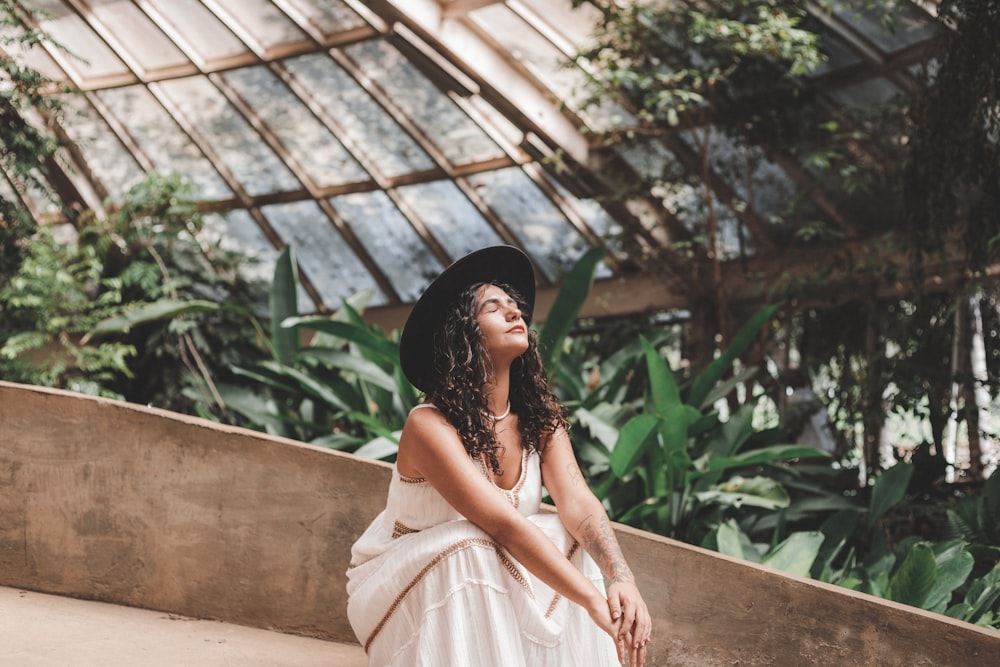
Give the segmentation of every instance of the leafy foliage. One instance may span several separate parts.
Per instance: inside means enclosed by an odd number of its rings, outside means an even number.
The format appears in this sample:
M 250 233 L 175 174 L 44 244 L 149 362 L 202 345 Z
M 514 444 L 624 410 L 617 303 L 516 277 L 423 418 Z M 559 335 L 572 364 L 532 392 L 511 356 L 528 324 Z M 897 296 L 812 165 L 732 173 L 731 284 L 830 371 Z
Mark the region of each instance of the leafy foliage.
M 186 186 L 178 175 L 164 177 L 153 174 L 133 187 L 119 202 L 109 202 L 110 215 L 101 220 L 90 212 L 82 216 L 80 230 L 68 230 L 68 240 L 57 240 L 49 227 L 39 226 L 26 245 L 25 259 L 9 284 L 0 289 L 5 334 L 0 349 L 0 372 L 6 379 L 91 392 L 192 412 L 194 403 L 182 393 L 185 384 L 209 397 L 216 378 L 229 376 L 228 366 L 241 359 L 261 356 L 252 329 L 247 331 L 246 314 L 261 298 L 255 287 L 242 279 L 237 269 L 247 259 L 201 241 L 202 220 L 187 197 Z M 196 320 L 187 315 L 198 311 L 210 313 Z
M 56 159 L 59 146 L 58 139 L 25 120 L 29 114 L 48 114 L 57 117 L 62 108 L 57 100 L 43 93 L 53 84 L 35 70 L 19 65 L 14 58 L 2 57 L 0 61 L 0 125 L 0 170 L 14 180 L 15 186 L 0 188 L 0 287 L 4 287 L 20 265 L 27 240 L 33 232 L 34 226 L 30 213 L 23 203 L 24 199 L 35 197 L 48 202 L 59 203 L 46 178 L 46 167 Z M 0 9 L 0 50 L 7 52 L 27 51 L 38 47 L 44 38 L 37 31 L 25 31 L 20 20 L 24 12 L 14 5 Z M 0 331 L 3 330 L 3 313 L 0 309 Z

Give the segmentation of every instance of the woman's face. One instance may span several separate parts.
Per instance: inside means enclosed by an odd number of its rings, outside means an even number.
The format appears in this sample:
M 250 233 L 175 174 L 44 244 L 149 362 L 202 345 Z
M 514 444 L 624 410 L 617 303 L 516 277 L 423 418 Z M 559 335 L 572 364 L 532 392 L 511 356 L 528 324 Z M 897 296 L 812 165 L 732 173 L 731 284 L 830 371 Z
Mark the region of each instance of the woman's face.
M 528 330 L 516 301 L 500 287 L 487 283 L 478 289 L 475 306 L 476 318 L 482 333 L 483 343 L 495 362 L 510 362 L 528 349 Z

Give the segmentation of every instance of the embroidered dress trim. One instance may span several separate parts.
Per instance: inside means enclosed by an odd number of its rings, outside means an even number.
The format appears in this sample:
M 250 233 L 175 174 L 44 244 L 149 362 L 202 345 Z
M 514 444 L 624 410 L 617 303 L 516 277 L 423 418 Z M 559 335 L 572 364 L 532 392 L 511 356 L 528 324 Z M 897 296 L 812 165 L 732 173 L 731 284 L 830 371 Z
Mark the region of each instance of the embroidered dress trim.
M 533 593 L 528 582 L 500 544 L 491 539 L 483 537 L 476 537 L 462 540 L 453 544 L 435 556 L 403 589 L 397 596 L 364 644 L 364 649 L 367 654 L 372 643 L 398 608 L 404 599 L 421 581 L 430 571 L 448 557 L 464 549 L 477 546 L 492 548 L 496 554 L 501 563 L 522 588 L 534 599 Z
M 396 539 L 405 535 L 413 533 L 420 532 L 418 529 L 414 529 L 409 527 L 397 520 L 394 523 L 393 530 L 391 535 L 392 539 Z
M 522 448 L 521 465 L 521 472 L 517 482 L 513 488 L 508 490 L 497 485 L 490 471 L 485 459 L 485 454 L 480 460 L 480 469 L 493 486 L 505 496 L 515 509 L 519 508 L 520 502 L 520 492 L 526 482 L 529 452 L 527 448 Z
M 422 484 L 428 481 L 424 478 L 420 478 L 408 477 L 400 473 L 397 473 L 400 481 L 405 484 Z
M 556 607 L 562 598 L 560 594 L 556 593 L 551 602 L 544 615 L 545 618 L 549 618 L 554 612 Z M 566 556 L 568 560 L 572 560 L 580 545 L 575 539 Z

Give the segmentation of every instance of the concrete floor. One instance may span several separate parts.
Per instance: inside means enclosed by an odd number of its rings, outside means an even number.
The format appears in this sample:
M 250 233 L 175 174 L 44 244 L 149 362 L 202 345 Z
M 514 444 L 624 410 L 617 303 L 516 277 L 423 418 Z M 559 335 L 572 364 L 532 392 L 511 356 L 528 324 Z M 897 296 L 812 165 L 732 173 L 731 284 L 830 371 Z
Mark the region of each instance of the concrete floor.
M 367 664 L 364 652 L 358 647 L 218 622 L 201 620 L 152 611 L 20 590 L 0 586 L 0 667 L 363 667 Z

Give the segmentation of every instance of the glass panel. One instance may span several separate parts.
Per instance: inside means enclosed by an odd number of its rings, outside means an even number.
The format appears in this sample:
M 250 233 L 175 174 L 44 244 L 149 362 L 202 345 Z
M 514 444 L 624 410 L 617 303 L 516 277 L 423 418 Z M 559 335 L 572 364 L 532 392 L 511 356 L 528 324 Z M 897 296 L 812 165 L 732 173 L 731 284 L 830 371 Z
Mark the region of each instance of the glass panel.
M 108 28 L 115 38 L 121 41 L 135 59 L 140 62 L 146 72 L 153 70 L 186 64 L 191 62 L 136 5 L 126 0 L 89 0 L 89 4 L 96 18 Z
M 237 252 L 244 256 L 248 261 L 241 263 L 238 270 L 242 277 L 251 282 L 269 285 L 273 279 L 275 265 L 280 251 L 274 247 L 248 211 L 244 209 L 236 209 L 223 214 L 210 213 L 203 216 L 203 228 L 199 237 L 202 241 L 219 247 L 226 251 Z M 298 287 L 297 304 L 300 312 L 311 312 L 316 308 L 301 283 Z M 267 317 L 268 313 L 267 303 L 258 304 L 259 315 Z
M 575 66 L 569 66 L 569 57 L 533 27 L 500 2 L 483 8 L 472 13 L 471 17 L 485 33 L 495 40 L 514 58 L 571 109 L 578 113 L 588 126 L 596 130 L 603 130 L 633 122 L 629 113 L 618 105 L 607 103 L 582 110 L 587 81 L 582 71 Z M 552 15 L 552 9 L 543 9 L 544 14 Z
M 22 32 L 13 26 L 0 23 L 0 39 L 6 54 L 16 61 L 19 65 L 33 69 L 48 79 L 61 82 L 67 82 L 68 78 L 66 74 L 46 52 L 41 46 L 34 46 L 28 50 L 19 40 Z M 8 77 L 4 75 L 2 80 L 7 81 Z
M 136 141 L 158 171 L 165 173 L 177 172 L 182 174 L 196 185 L 199 191 L 196 196 L 206 200 L 230 198 L 234 195 L 209 162 L 170 116 L 145 88 L 140 85 L 101 91 L 97 94 Z
M 502 239 L 453 181 L 447 180 L 401 187 L 397 192 L 406 205 L 410 207 L 452 258 L 457 259 L 479 248 L 503 243 Z
M 891 11 L 883 19 L 877 11 L 868 7 L 859 0 L 839 0 L 832 3 L 830 9 L 837 17 L 853 26 L 885 52 L 891 53 L 916 43 L 929 39 L 937 33 L 936 24 L 908 3 L 896 3 Z
M 199 76 L 161 82 L 160 86 L 190 122 L 197 127 L 243 187 L 252 196 L 297 189 L 302 186 L 275 153 L 263 140 L 257 132 L 228 102 L 221 92 L 204 77 Z
M 501 3 L 487 6 L 473 13 L 471 17 L 483 31 L 502 45 L 509 53 L 563 100 L 575 107 L 573 103 L 581 98 L 579 91 L 585 83 L 584 75 L 575 67 L 566 67 L 568 57 L 526 22 Z
M 465 164 L 502 157 L 504 153 L 452 100 L 432 83 L 397 50 L 382 39 L 365 41 L 344 49 L 365 74 L 373 79 L 388 96 L 434 143 L 452 164 Z
M 69 95 L 61 98 L 66 110 L 66 117 L 63 126 L 68 136 L 81 150 L 88 165 L 95 175 L 102 183 L 110 196 L 115 196 L 123 193 L 143 176 L 143 170 L 97 113 L 82 96 Z
M 223 23 L 198 0 L 146 0 L 146 4 L 150 5 L 169 22 L 176 39 L 181 39 L 193 48 L 205 63 L 246 53 L 248 49 Z
M 568 271 L 586 248 L 585 241 L 559 210 L 530 179 L 520 168 L 513 167 L 497 171 L 478 174 L 470 177 L 469 181 L 478 188 L 479 194 L 517 238 L 519 245 L 528 250 L 547 279 L 552 282 Z
M 363 89 L 325 54 L 314 54 L 287 61 L 287 68 L 308 89 L 330 117 L 342 126 L 351 141 L 351 149 L 362 153 L 385 176 L 394 177 L 420 170 L 430 169 L 435 166 L 428 156 Z
M 773 216 L 782 215 L 797 193 L 797 188 L 794 183 L 780 167 L 769 160 L 760 147 L 736 145 L 726 133 L 713 129 L 710 141 L 710 159 L 711 167 L 733 190 L 740 197 L 746 202 L 749 196 L 747 185 L 747 168 L 749 164 L 752 169 L 750 175 L 753 192 L 752 206 L 760 218 L 766 222 L 773 222 Z M 685 139 L 689 137 L 689 133 L 682 133 Z
M 366 22 L 340 0 L 286 0 L 285 4 L 295 9 L 297 20 L 304 20 L 318 28 L 321 33 L 328 36 L 339 32 L 343 32 L 367 26 Z
M 269 0 L 215 0 L 216 4 L 229 13 L 230 20 L 238 21 L 263 48 L 270 48 L 277 45 L 304 40 L 307 36 L 294 23 Z
M 829 97 L 841 106 L 854 107 L 865 107 L 884 103 L 901 92 L 895 85 L 885 78 L 879 78 L 866 81 L 859 84 L 835 90 L 828 93 Z
M 406 219 L 383 191 L 357 193 L 331 199 L 331 203 L 347 222 L 369 254 L 378 263 L 402 301 L 415 301 L 429 282 L 442 268 Z
M 620 237 L 623 231 L 621 227 L 604 209 L 599 203 L 591 199 L 578 199 L 554 180 L 548 179 L 549 181 L 582 219 L 585 224 L 606 244 L 611 253 L 618 254 L 621 250 Z M 595 277 L 600 278 L 610 278 L 613 274 L 603 261 L 597 267 Z
M 285 242 L 291 246 L 299 263 L 322 297 L 325 307 L 332 309 L 339 308 L 343 300 L 359 292 L 370 290 L 374 293 L 370 305 L 374 306 L 386 303 L 385 297 L 363 264 L 351 250 L 315 201 L 310 200 L 265 207 L 261 210 Z
M 72 68 L 84 79 L 129 75 L 130 71 L 111 49 L 90 28 L 85 21 L 62 2 L 58 0 L 34 0 L 25 3 L 29 9 L 38 11 L 39 25 L 52 39 L 55 43 L 62 45 L 66 51 L 61 51 L 66 66 Z
M 601 20 L 601 15 L 599 10 L 588 3 L 581 3 L 579 7 L 574 8 L 572 0 L 523 0 L 519 3 L 531 8 L 539 17 L 545 17 L 551 29 L 556 30 L 567 39 L 570 45 L 584 44 L 591 40 L 595 28 Z
M 665 200 L 669 208 L 693 234 L 695 241 L 705 247 L 707 239 L 707 220 L 708 212 L 703 189 L 699 186 L 674 184 L 669 199 Z M 743 246 L 743 255 L 748 256 L 755 254 L 750 235 L 738 220 L 732 210 L 726 207 L 713 194 L 713 203 L 719 232 L 716 241 L 717 251 L 721 259 L 730 259 L 741 256 L 740 249 L 741 241 Z
M 368 175 L 346 150 L 339 141 L 277 77 L 264 66 L 233 70 L 224 75 L 225 80 L 234 87 L 243 99 L 252 104 L 256 103 L 256 110 L 274 134 L 278 137 L 315 183 L 320 186 L 336 185 L 369 180 Z
M 820 63 L 818 67 L 809 74 L 813 76 L 817 76 L 862 63 L 861 57 L 847 46 L 844 42 L 820 26 L 809 26 L 820 34 L 819 43 L 820 50 L 827 56 L 826 60 Z

